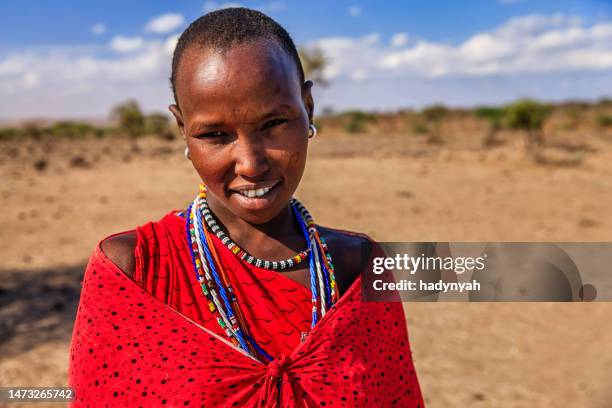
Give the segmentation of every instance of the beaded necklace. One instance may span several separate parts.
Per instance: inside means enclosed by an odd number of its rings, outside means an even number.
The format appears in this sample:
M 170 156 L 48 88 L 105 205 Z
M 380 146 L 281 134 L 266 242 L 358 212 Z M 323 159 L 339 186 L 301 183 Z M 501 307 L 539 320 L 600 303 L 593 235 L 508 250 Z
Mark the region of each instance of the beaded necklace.
M 206 186 L 201 184 L 199 194 L 190 205 L 186 213 L 187 220 L 186 229 L 190 252 L 197 279 L 208 302 L 209 310 L 217 315 L 217 322 L 221 326 L 232 343 L 256 358 L 260 356 L 269 361 L 273 358 L 262 349 L 249 334 L 245 320 L 227 275 L 214 247 L 211 236 L 212 232 L 238 257 L 248 263 L 260 267 L 283 269 L 289 268 L 288 261 L 267 261 L 253 257 L 240 248 L 224 233 L 225 243 L 218 232 L 221 230 L 206 202 Z M 297 199 L 291 199 L 290 207 L 308 244 L 308 248 L 290 259 L 293 266 L 308 258 L 312 299 L 312 329 L 319 320 L 336 302 L 339 296 L 331 258 L 325 240 L 319 234 L 312 218 L 304 206 Z M 206 219 L 206 228 L 202 220 Z
M 307 248 L 294 256 L 285 260 L 277 261 L 270 261 L 257 258 L 248 253 L 234 242 L 223 230 L 216 221 L 205 200 L 202 203 L 202 214 L 211 232 L 215 234 L 227 248 L 244 261 L 252 265 L 266 269 L 277 270 L 283 270 L 294 266 L 300 263 L 307 258 L 310 248 Z

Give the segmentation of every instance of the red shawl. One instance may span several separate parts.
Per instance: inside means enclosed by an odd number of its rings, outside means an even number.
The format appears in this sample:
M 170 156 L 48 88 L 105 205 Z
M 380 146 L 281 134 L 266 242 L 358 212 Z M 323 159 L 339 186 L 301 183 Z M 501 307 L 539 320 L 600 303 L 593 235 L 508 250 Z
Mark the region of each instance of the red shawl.
M 375 406 L 422 407 L 423 402 L 412 361 L 402 303 L 361 302 L 359 277 L 302 342 L 299 335 L 310 327 L 310 290 L 279 273 L 255 267 L 240 261 L 216 239 L 214 244 L 229 275 L 253 337 L 275 359 L 267 365 L 254 359 L 231 344 L 208 310 L 207 303 L 195 278 L 185 237 L 185 220 L 171 213 L 159 221 L 139 228 L 134 281 L 126 275 L 105 256 L 98 243 L 85 272 L 70 353 L 69 382 L 76 396 L 73 406 L 120 406 L 299 407 L 332 406 L 355 407 Z

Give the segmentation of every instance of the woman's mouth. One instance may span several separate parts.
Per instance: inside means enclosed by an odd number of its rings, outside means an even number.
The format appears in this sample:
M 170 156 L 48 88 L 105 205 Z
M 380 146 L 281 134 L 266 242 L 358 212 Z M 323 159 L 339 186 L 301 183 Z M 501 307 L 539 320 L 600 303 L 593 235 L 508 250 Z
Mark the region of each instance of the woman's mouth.
M 257 185 L 250 187 L 240 187 L 236 189 L 231 189 L 232 193 L 231 196 L 241 207 L 252 211 L 265 209 L 267 207 L 274 201 L 280 189 L 280 180 L 272 183 L 268 183 L 258 186 Z
M 238 191 L 239 194 L 241 194 L 246 197 L 251 198 L 260 198 L 262 197 L 270 191 L 273 187 L 273 186 L 269 187 L 268 187 L 251 190 L 246 190 Z

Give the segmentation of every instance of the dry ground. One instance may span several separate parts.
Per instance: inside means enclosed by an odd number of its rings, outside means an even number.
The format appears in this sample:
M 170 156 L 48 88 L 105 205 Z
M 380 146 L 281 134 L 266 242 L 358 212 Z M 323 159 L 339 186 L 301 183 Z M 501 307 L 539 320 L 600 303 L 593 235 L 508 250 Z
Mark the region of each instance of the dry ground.
M 540 165 L 527 158 L 518 142 L 487 150 L 452 145 L 434 146 L 407 136 L 323 136 L 313 141 L 306 173 L 297 195 L 321 224 L 365 232 L 382 241 L 609 241 L 612 236 L 612 142 L 594 138 L 590 151 L 577 166 Z M 182 144 L 151 139 L 141 141 L 141 151 L 133 154 L 125 141 L 107 139 L 99 140 L 48 142 L 6 142 L 0 145 L 0 244 L 0 386 L 52 386 L 65 384 L 71 329 L 79 293 L 79 280 L 88 257 L 96 242 L 108 235 L 163 216 L 169 210 L 184 207 L 197 191 L 197 175 L 182 156 Z M 604 303 L 579 304 L 521 303 L 501 304 L 409 303 L 405 305 L 415 362 L 428 407 L 612 407 L 612 328 L 609 323 L 612 305 Z

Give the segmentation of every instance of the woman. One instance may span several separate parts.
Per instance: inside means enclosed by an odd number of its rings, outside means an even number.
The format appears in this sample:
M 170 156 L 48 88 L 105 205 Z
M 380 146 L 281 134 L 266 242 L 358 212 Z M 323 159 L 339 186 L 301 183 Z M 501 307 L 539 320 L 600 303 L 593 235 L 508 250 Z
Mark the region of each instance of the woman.
M 201 192 L 186 210 L 168 213 L 162 220 L 105 239 L 97 247 L 86 270 L 71 350 L 70 383 L 76 392 L 75 406 L 236 406 L 243 407 L 380 406 L 422 407 L 422 400 L 412 361 L 401 303 L 360 301 L 360 273 L 368 264 L 368 256 L 361 256 L 371 242 L 365 235 L 316 226 L 305 208 L 293 196 L 304 171 L 309 139 L 314 137 L 312 83 L 306 80 L 292 39 L 280 25 L 262 13 L 244 8 L 229 8 L 210 13 L 193 22 L 180 38 L 174 52 L 171 81 L 176 103 L 170 106 L 186 145 L 185 154 L 203 181 Z

